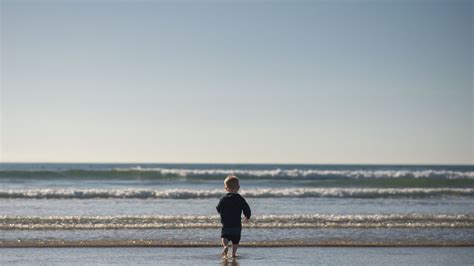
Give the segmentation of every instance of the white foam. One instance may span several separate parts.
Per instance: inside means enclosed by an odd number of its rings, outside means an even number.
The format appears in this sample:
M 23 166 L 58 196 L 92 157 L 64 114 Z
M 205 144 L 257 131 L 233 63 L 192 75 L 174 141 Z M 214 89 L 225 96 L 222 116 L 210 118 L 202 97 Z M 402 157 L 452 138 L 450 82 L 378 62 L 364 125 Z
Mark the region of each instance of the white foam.
M 240 192 L 244 197 L 253 198 L 290 198 L 313 197 L 354 198 L 381 198 L 420 197 L 461 196 L 466 197 L 470 197 L 474 196 L 474 189 L 470 188 L 293 188 L 283 189 L 264 188 L 260 189 L 244 189 Z M 220 198 L 225 193 L 220 189 L 203 190 L 183 189 L 153 190 L 149 189 L 58 189 L 48 188 L 46 189 L 36 189 L 0 190 L 0 198 L 28 198 L 47 199 L 51 198 L 60 199 L 82 199 L 101 198 L 105 199 L 109 198 L 138 199 L 187 199 L 210 198 Z
M 183 177 L 198 176 L 224 176 L 233 174 L 243 176 L 266 177 L 316 177 L 329 177 L 364 178 L 399 178 L 403 177 L 416 178 L 437 178 L 460 179 L 474 179 L 474 171 L 463 172 L 461 171 L 437 170 L 350 170 L 326 170 L 304 169 L 282 169 L 260 170 L 226 169 L 206 169 L 154 168 L 129 167 L 131 168 L 115 168 L 114 171 L 129 171 L 156 172 L 162 175 L 179 176 Z
M 380 228 L 474 228 L 474 215 L 420 214 L 375 214 L 341 215 L 315 214 L 307 215 L 269 215 L 252 217 L 249 223 L 243 226 L 250 228 Z M 217 215 L 210 216 L 84 216 L 51 216 L 47 217 L 33 216 L 0 216 L 0 230 L 33 229 L 146 229 L 212 228 L 217 228 L 221 226 Z

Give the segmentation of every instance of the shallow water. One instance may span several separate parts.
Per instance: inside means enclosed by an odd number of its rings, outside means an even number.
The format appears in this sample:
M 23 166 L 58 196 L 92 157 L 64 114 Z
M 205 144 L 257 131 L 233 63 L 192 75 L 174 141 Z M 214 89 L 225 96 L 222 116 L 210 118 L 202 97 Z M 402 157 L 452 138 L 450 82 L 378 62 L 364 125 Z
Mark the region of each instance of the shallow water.
M 155 265 L 269 265 L 471 265 L 474 260 L 474 248 L 240 248 L 238 252 L 239 256 L 235 259 L 229 259 L 225 260 L 218 257 L 220 248 L 30 248 L 26 249 L 16 248 L 1 249 L 0 264 L 5 265 L 13 264 L 32 265 L 50 265 L 54 264 L 69 265 L 83 265 L 87 264 L 102 265 L 132 265 L 136 264 Z
M 410 229 L 379 228 L 371 229 L 363 229 L 355 228 L 341 229 L 243 229 L 241 245 L 263 246 L 270 245 L 297 246 L 305 245 L 320 246 L 330 245 L 341 246 L 388 245 L 401 246 L 406 245 L 429 246 L 434 245 L 473 244 L 474 229 L 454 230 L 448 228 L 438 229 L 422 229 L 418 228 Z M 70 245 L 81 246 L 87 245 L 124 246 L 133 245 L 129 242 L 135 241 L 139 245 L 150 246 L 157 245 L 185 245 L 194 246 L 209 245 L 214 246 L 219 245 L 219 237 L 220 229 L 196 229 L 122 230 L 10 230 L 4 231 L 0 245 L 6 243 L 21 244 L 31 246 L 41 246 L 49 242 L 58 246 L 66 246 Z
M 0 199 L 0 215 L 21 216 L 63 216 L 82 215 L 86 216 L 131 215 L 217 215 L 215 208 L 218 198 L 192 199 L 192 201 L 183 199 L 148 199 L 144 200 L 138 199 L 72 199 L 68 200 L 60 199 Z M 469 211 L 474 209 L 474 200 L 470 197 L 443 197 L 441 198 L 432 198 L 416 199 L 410 198 L 390 199 L 314 198 L 267 198 L 259 199 L 251 198 L 246 200 L 252 207 L 254 215 L 268 215 L 273 214 L 277 215 L 290 214 L 312 214 L 316 213 L 325 214 L 387 214 L 396 213 L 401 214 L 406 213 L 437 214 L 441 213 L 458 214 L 473 213 Z

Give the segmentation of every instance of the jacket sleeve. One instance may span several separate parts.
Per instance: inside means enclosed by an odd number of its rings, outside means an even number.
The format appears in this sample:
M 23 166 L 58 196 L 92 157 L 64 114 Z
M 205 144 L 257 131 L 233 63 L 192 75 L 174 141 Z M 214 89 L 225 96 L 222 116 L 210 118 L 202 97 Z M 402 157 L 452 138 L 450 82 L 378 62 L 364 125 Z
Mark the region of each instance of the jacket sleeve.
M 223 201 L 223 199 L 221 198 L 217 206 L 216 207 L 218 213 L 221 213 L 222 209 Z
M 243 212 L 244 216 L 248 219 L 250 219 L 251 215 L 251 210 L 248 204 L 245 199 L 241 198 L 243 199 Z

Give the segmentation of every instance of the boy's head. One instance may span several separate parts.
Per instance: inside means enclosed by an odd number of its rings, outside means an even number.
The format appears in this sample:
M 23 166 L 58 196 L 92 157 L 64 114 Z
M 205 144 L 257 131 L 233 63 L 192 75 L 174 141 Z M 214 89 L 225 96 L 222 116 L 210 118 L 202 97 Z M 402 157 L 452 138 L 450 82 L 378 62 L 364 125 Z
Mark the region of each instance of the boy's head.
M 228 175 L 224 181 L 224 187 L 226 191 L 231 192 L 236 192 L 238 191 L 240 187 L 239 183 L 239 179 L 234 175 Z

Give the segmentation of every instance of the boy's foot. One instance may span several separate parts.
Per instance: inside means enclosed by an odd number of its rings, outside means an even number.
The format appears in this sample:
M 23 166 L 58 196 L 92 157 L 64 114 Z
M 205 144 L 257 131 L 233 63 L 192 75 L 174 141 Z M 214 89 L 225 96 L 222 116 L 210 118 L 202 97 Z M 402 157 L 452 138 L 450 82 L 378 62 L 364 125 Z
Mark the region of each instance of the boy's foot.
M 224 246 L 222 253 L 221 252 L 221 257 L 226 258 L 227 258 L 228 249 L 227 245 L 225 248 Z
M 236 258 L 237 256 L 237 254 L 232 254 L 232 258 Z

